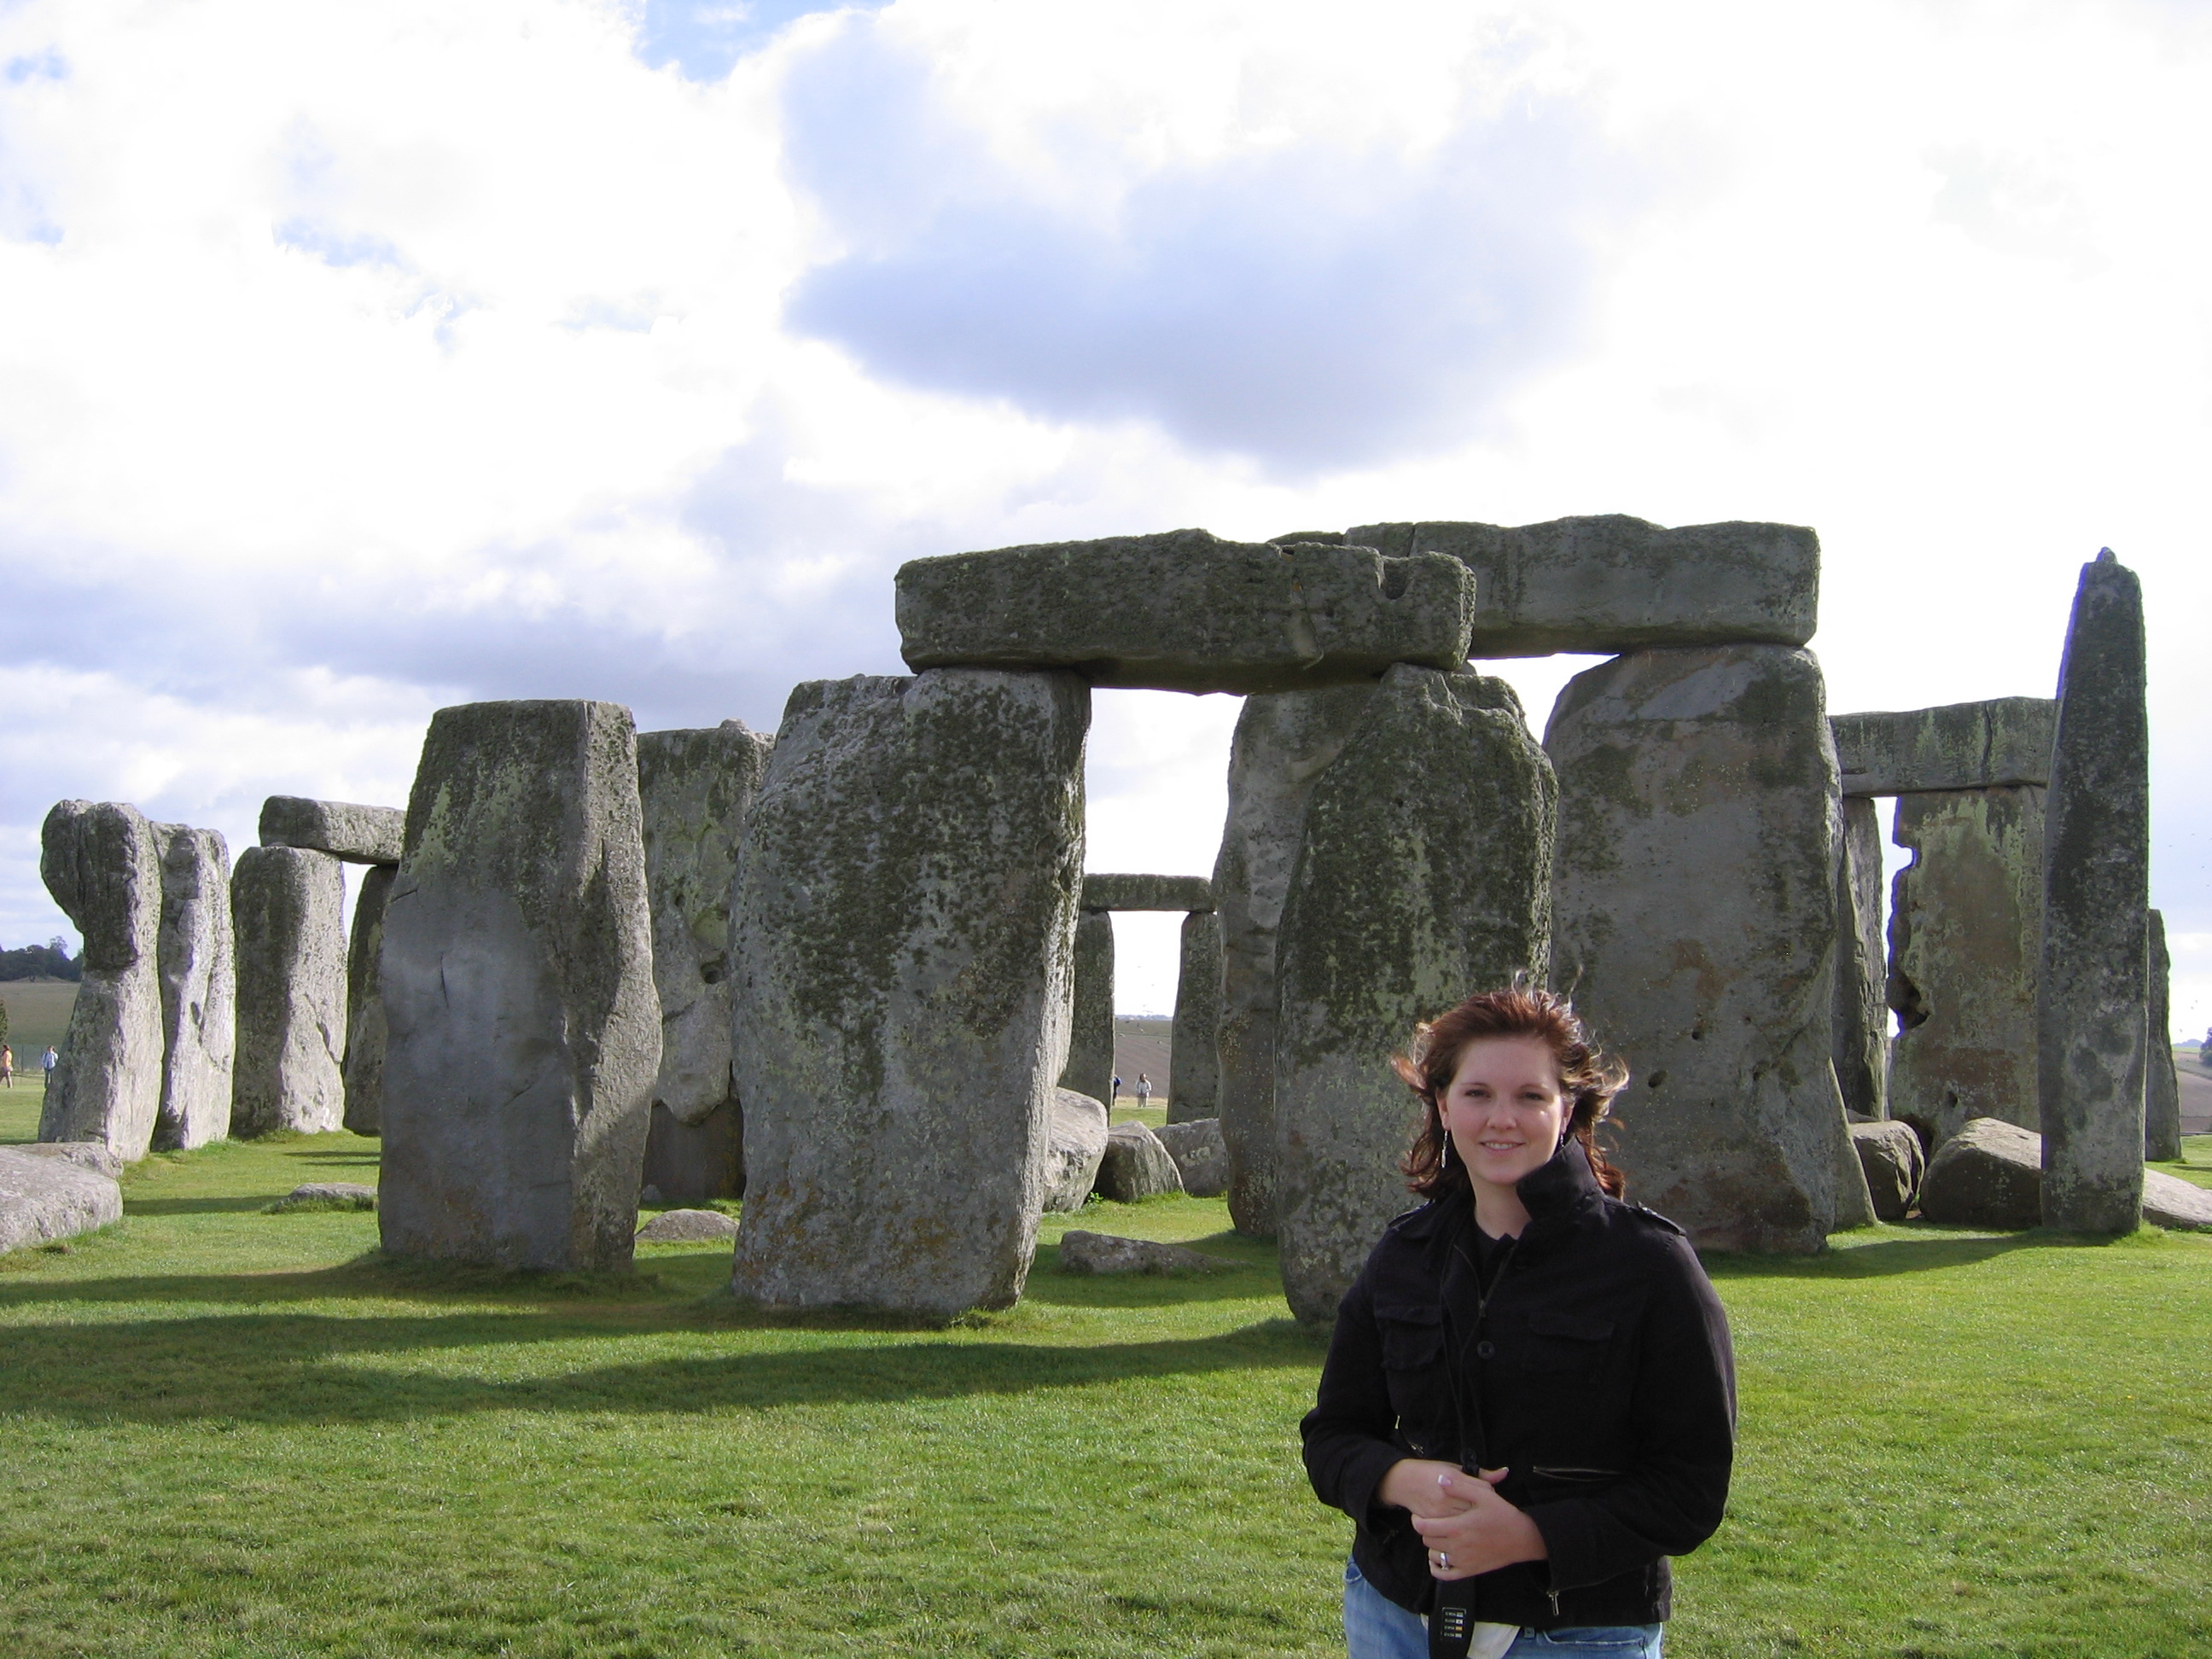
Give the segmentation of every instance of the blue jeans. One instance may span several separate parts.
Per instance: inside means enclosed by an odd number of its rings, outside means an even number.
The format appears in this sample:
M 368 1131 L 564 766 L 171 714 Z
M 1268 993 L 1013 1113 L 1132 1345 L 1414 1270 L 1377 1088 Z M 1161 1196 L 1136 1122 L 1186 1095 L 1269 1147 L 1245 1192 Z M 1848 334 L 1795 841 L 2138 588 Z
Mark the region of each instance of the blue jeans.
M 1427 1621 L 1394 1603 L 1367 1583 L 1354 1564 L 1346 1561 L 1343 1616 L 1349 1659 L 1428 1659 Z M 1523 1630 L 1508 1652 L 1507 1659 L 1661 1659 L 1663 1625 L 1565 1627 L 1547 1631 Z

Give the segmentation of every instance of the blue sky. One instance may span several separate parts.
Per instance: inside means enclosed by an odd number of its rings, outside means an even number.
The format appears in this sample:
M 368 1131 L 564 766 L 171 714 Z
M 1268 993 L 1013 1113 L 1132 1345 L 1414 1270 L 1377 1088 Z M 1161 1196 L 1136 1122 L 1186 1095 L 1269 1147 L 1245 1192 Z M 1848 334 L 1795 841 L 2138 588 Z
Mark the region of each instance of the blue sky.
M 2176 936 L 2181 1029 L 2212 1023 L 2211 721 L 2195 670 L 2212 594 L 2198 497 L 2212 405 L 2203 172 L 2212 112 L 2212 20 L 2202 6 L 2144 3 L 1476 3 L 1338 6 L 1190 0 L 1023 7 L 960 0 L 838 6 L 495 0 L 471 8 L 214 0 L 186 9 L 26 0 L 0 11 L 0 573 L 14 624 L 0 679 L 0 945 L 64 929 L 35 873 L 38 823 L 58 797 L 119 798 L 247 842 L 268 793 L 402 800 L 430 710 L 477 696 L 586 695 L 629 702 L 645 726 L 775 719 L 798 679 L 898 668 L 889 578 L 903 558 L 966 548 L 1200 524 L 1234 537 L 1421 516 L 1518 523 L 1582 512 L 1811 523 L 1826 550 L 1820 652 L 1838 710 L 2050 692 L 2076 569 L 2107 544 L 2142 574 L 2152 609 L 2157 894 Z M 1102 695 L 1091 757 L 1092 867 L 1204 871 L 1218 839 L 1231 700 Z M 1171 996 L 1172 935 L 1125 945 L 1125 1006 Z M 1511 665 L 1534 720 L 1578 663 Z

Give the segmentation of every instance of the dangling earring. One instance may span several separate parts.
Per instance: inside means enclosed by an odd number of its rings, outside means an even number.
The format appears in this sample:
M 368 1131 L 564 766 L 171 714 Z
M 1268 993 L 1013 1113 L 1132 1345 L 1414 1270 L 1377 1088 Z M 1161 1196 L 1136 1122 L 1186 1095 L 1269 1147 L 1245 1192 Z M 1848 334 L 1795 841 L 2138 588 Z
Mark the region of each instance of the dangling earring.
M 1439 1172 L 1449 1169 L 1452 1161 L 1453 1151 L 1453 1140 L 1449 1128 L 1439 1113 L 1438 1126 L 1442 1139 L 1442 1150 L 1439 1164 Z

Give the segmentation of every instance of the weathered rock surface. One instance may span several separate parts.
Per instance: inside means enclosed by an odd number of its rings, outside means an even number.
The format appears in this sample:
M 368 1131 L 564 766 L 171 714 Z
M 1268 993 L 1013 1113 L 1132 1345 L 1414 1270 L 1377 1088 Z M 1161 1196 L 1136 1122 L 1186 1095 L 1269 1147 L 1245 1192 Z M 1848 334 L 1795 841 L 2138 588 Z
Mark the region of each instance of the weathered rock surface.
M 1104 1102 L 1061 1087 L 1054 1091 L 1046 1158 L 1044 1194 L 1041 1207 L 1046 1212 L 1079 1210 L 1094 1187 L 1108 1141 L 1109 1112 Z
M 1923 1219 L 1936 1224 L 2024 1231 L 2039 1224 L 2042 1146 L 2036 1133 L 1997 1118 L 1976 1118 L 1966 1122 L 1936 1151 L 1921 1184 L 1920 1207 Z
M 661 1196 L 655 1200 L 696 1205 L 743 1196 L 744 1183 L 742 1116 L 734 1100 L 688 1125 L 657 1101 L 652 1107 L 643 1165 L 643 1180 Z
M 406 813 L 401 809 L 278 795 L 265 799 L 258 823 L 259 839 L 263 846 L 287 846 L 325 853 L 346 861 L 374 864 L 397 864 L 402 856 Z
M 433 717 L 410 802 L 406 849 L 386 907 L 380 975 L 387 1024 L 380 1222 L 384 1249 L 395 1255 L 462 1260 L 515 1268 L 582 1271 L 618 1268 L 630 1261 L 652 1085 L 659 1067 L 659 1009 L 653 986 L 635 738 L 629 710 L 601 702 L 492 702 L 441 709 Z
M 1917 1197 L 1925 1169 L 1925 1156 L 1919 1138 L 1910 1125 L 1898 1120 L 1850 1123 L 1849 1132 L 1868 1186 L 1875 1217 L 1887 1223 L 1905 1220 Z
M 1883 873 L 1877 810 L 1871 799 L 1847 799 L 1844 803 L 1842 850 L 1838 881 L 1833 1060 L 1840 1090 L 1848 1110 L 1872 1118 L 1887 1117 L 1889 1024 L 1887 1000 L 1887 971 L 1882 900 Z
M 1550 763 L 1528 732 L 1512 689 L 1492 677 L 1398 666 L 1388 673 L 1338 759 L 1316 782 L 1276 944 L 1280 1020 L 1276 1045 L 1276 1115 L 1280 1142 L 1279 1235 L 1286 1298 L 1301 1321 L 1328 1320 L 1389 1219 L 1408 1206 L 1398 1163 L 1408 1143 L 1416 1108 L 1390 1066 L 1417 1024 L 1479 989 L 1503 987 L 1522 974 L 1540 983 L 1547 965 L 1556 788 Z
M 1810 654 L 1777 646 L 1640 652 L 1583 672 L 1563 690 L 1545 738 L 1560 783 L 1552 972 L 1608 1048 L 1627 1059 L 1636 1074 L 1615 1108 L 1622 1164 L 1634 1176 L 1632 1197 L 1680 1222 L 1701 1248 L 1814 1252 L 1838 1221 L 1838 1179 L 1847 1165 L 1831 1055 L 1838 806 L 1820 669 Z
M 1216 1197 L 1225 1192 L 1228 1180 L 1227 1154 L 1217 1118 L 1169 1123 L 1155 1133 L 1174 1161 L 1184 1191 L 1194 1197 Z
M 235 1025 L 235 975 L 228 854 L 223 837 L 216 831 L 158 823 L 152 827 L 161 860 L 161 902 L 156 954 L 164 1045 L 161 1090 L 152 1145 L 164 1150 L 188 1150 L 228 1136 L 231 1115 Z
M 1210 912 L 1188 914 L 1182 928 L 1177 992 L 1172 1025 L 1167 1118 L 1170 1124 L 1218 1118 L 1219 1066 L 1218 1049 L 1221 963 L 1220 927 L 1218 915 Z
M 2039 1116 L 2045 1159 L 2044 1222 L 2067 1231 L 2114 1233 L 2132 1231 L 2141 1217 L 2147 1017 L 2148 813 L 2146 672 L 2142 598 L 2137 577 L 2106 551 L 2082 569 L 2062 662 L 2046 822 L 2044 923 L 2037 1007 Z
M 2153 908 L 2148 915 L 2148 962 L 2145 1103 L 2145 1159 L 2162 1162 L 2181 1157 L 2179 1081 L 2171 1042 L 2171 958 L 2161 912 Z
M 1232 543 L 1198 529 L 1083 542 L 1028 545 L 910 561 L 896 574 L 896 612 L 906 662 L 914 667 L 1073 668 L 1096 685 L 1241 693 L 1273 692 L 1371 680 L 1396 661 L 1450 668 L 1464 660 L 1474 586 L 1457 561 L 1433 556 L 1387 560 L 1365 547 Z
M 1183 1190 L 1177 1164 L 1153 1130 L 1140 1122 L 1126 1122 L 1109 1130 L 1093 1188 L 1104 1198 L 1121 1202 L 1134 1202 Z
M 377 1205 L 377 1188 L 362 1182 L 305 1182 L 264 1208 L 268 1213 L 282 1213 L 298 1211 L 374 1210 Z
M 739 1225 L 734 1218 L 714 1210 L 681 1208 L 664 1212 L 647 1223 L 636 1234 L 637 1242 L 653 1243 L 720 1243 L 735 1239 Z
M 1730 522 L 1667 529 L 1624 514 L 1575 517 L 1516 527 L 1444 522 L 1371 525 L 1346 531 L 1343 540 L 1400 557 L 1442 551 L 1463 562 L 1477 578 L 1468 656 L 1482 659 L 1753 642 L 1802 645 L 1817 627 L 1819 544 L 1813 530 L 1792 526 Z
M 1281 914 L 1315 782 L 1338 757 L 1376 691 L 1370 685 L 1247 698 L 1235 731 L 1228 779 L 1228 810 L 1213 881 L 1221 932 L 1222 975 L 1217 1045 L 1218 1111 L 1230 1162 L 1229 1209 L 1237 1231 L 1268 1237 L 1277 1231 L 1279 1148 L 1275 1111 L 1275 1045 L 1278 1021 L 1275 954 Z
M 1073 938 L 1083 854 L 1083 757 L 1089 690 L 1074 674 L 945 670 L 916 677 L 806 683 L 793 691 L 741 851 L 732 920 L 737 1077 L 746 1118 L 747 1196 L 732 1269 L 736 1293 L 775 1306 L 856 1304 L 941 1316 L 1013 1302 L 1029 1270 L 1044 1191 L 1054 1085 L 1066 1057 Z
M 1073 942 L 1073 974 L 1066 1064 L 1058 1082 L 1060 1088 L 1103 1100 L 1113 1095 L 1115 943 L 1110 912 L 1086 908 L 1079 912 Z
M 1210 912 L 1215 908 L 1211 880 L 1206 877 L 1121 873 L 1091 873 L 1085 876 L 1080 905 L 1086 909 L 1113 911 L 1154 911 Z
M 236 1038 L 230 1133 L 252 1138 L 279 1131 L 315 1133 L 337 1129 L 343 1121 L 347 979 L 342 865 L 334 855 L 284 846 L 262 846 L 240 854 L 231 886 L 237 969 Z
M 2212 1193 L 2165 1171 L 2147 1170 L 2144 1173 L 2142 1219 L 2146 1224 L 2169 1229 L 2212 1231 Z
M 119 1186 L 113 1178 L 68 1158 L 27 1156 L 21 1148 L 0 1148 L 0 1254 L 65 1239 L 118 1221 L 123 1215 Z
M 1891 1048 L 1890 1115 L 1912 1122 L 1938 1146 L 1972 1117 L 1996 1116 L 2031 1129 L 2038 1127 L 2036 984 L 2040 954 L 2045 791 L 2034 786 L 1904 795 L 1898 801 L 1893 839 L 1917 856 L 1895 878 L 1891 921 L 1888 1000 L 1900 1025 Z
M 18 1155 L 53 1158 L 96 1173 L 118 1181 L 125 1163 L 101 1141 L 66 1141 L 20 1144 L 6 1149 Z
M 1210 1273 L 1233 1270 L 1239 1264 L 1180 1246 L 1121 1237 L 1073 1229 L 1063 1236 L 1060 1247 L 1060 1271 L 1079 1274 L 1147 1274 Z
M 1832 723 L 1843 790 L 1848 796 L 1860 797 L 2048 784 L 2057 704 L 2050 699 L 2012 697 L 1897 712 L 1864 712 L 1833 716 Z
M 385 1063 L 388 1031 L 381 991 L 380 963 L 386 914 L 397 867 L 380 865 L 365 870 L 359 886 L 348 948 L 348 1011 L 345 1048 L 342 1063 L 343 1127 L 368 1137 L 380 1133 Z
M 54 805 L 42 827 L 41 873 L 50 893 L 82 934 L 82 977 L 43 1103 L 39 1135 L 40 1141 L 99 1140 L 127 1162 L 143 1157 L 149 1148 L 161 1102 L 164 1046 L 157 949 L 162 898 L 160 848 L 153 826 L 132 805 L 67 799 Z

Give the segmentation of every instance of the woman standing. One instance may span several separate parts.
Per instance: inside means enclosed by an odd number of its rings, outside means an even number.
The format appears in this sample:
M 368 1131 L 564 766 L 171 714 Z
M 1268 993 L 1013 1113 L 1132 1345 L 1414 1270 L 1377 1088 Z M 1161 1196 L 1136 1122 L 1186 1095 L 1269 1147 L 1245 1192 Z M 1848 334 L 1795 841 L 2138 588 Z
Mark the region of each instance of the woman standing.
M 1668 1557 L 1692 1551 L 1721 1523 L 1732 1459 L 1735 1385 L 1726 1316 L 1687 1240 L 1671 1221 L 1620 1200 L 1623 1182 L 1594 1140 L 1626 1071 L 1592 1048 L 1569 1003 L 1552 993 L 1517 988 L 1475 995 L 1420 1030 L 1401 1072 L 1420 1100 L 1419 1126 L 1402 1169 L 1423 1205 L 1392 1223 L 1342 1303 L 1315 1407 L 1302 1425 L 1306 1466 L 1316 1492 L 1356 1522 L 1343 1609 L 1350 1659 L 1419 1659 L 1422 1655 L 1658 1656 L 1671 1599 Z

